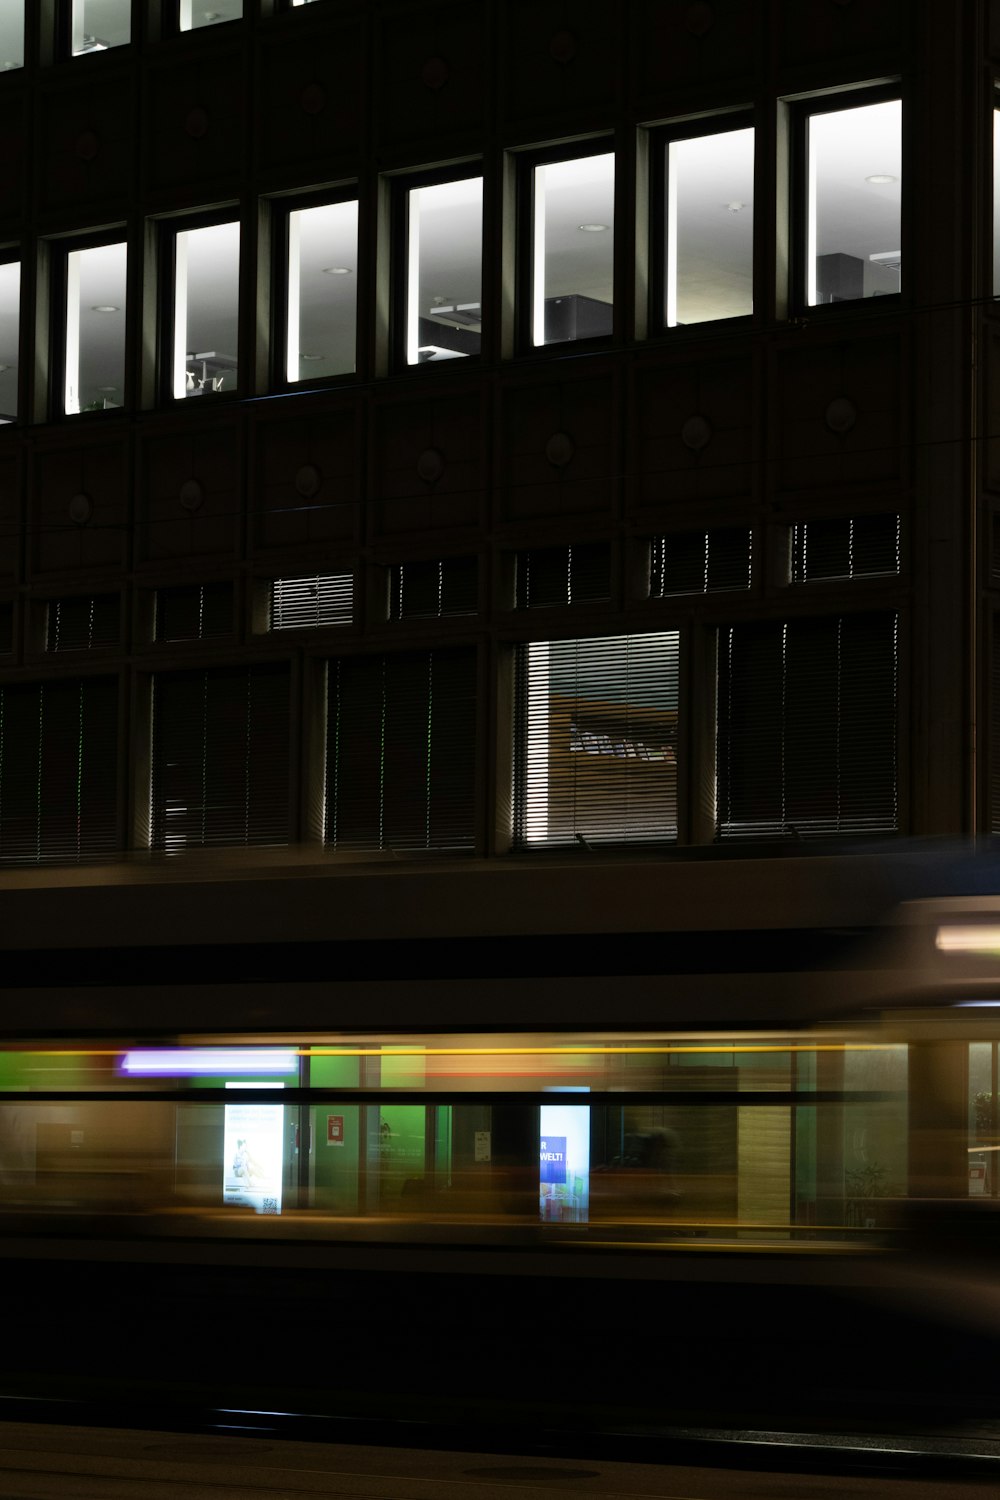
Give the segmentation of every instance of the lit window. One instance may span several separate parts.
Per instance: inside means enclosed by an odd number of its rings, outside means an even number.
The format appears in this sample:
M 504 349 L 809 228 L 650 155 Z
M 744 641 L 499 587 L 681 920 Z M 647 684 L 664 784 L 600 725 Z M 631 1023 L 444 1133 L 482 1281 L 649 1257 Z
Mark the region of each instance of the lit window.
M 0 71 L 10 71 L 24 67 L 24 0 L 6 0 L 0 8 Z
M 613 323 L 614 218 L 614 153 L 607 153 L 574 160 L 537 164 L 533 174 L 532 342 L 537 346 L 611 334 Z
M 672 841 L 677 833 L 678 632 L 529 643 L 518 648 L 516 663 L 516 716 L 514 770 L 514 842 L 521 847 L 560 844 L 613 844 Z
M 236 390 L 238 331 L 238 294 L 240 247 L 240 224 L 233 222 L 176 232 L 175 241 L 174 334 L 172 382 L 173 395 L 178 399 Z
M 809 305 L 834 303 L 896 293 L 900 288 L 901 244 L 902 107 L 899 98 L 881 102 L 811 114 L 807 120 L 806 299 Z
M 74 56 L 103 51 L 128 43 L 131 39 L 131 0 L 73 0 L 71 26 L 71 49 Z
M 342 626 L 351 624 L 353 607 L 353 574 L 342 574 L 280 579 L 273 580 L 271 587 L 270 629 L 274 631 L 290 629 L 313 629 L 331 626 Z
M 117 243 L 68 252 L 66 259 L 66 305 L 64 410 L 69 414 L 114 408 L 123 405 L 125 377 L 127 244 Z
M 16 420 L 18 400 L 19 326 L 20 292 L 20 263 L 15 261 L 0 264 L 0 424 Z
M 286 378 L 291 383 L 354 372 L 356 365 L 358 205 L 356 200 L 291 211 L 288 217 L 287 352 Z
M 993 295 L 1000 298 L 1000 108 L 995 108 L 993 116 Z
M 243 12 L 243 0 L 179 0 L 178 23 L 180 31 L 184 32 L 242 18 Z
M 744 128 L 668 142 L 665 165 L 666 233 L 664 322 L 671 327 L 746 315 L 753 311 L 754 129 Z
M 482 321 L 482 234 L 483 182 L 481 176 L 409 189 L 407 196 L 406 362 L 411 365 L 457 358 L 480 353 Z

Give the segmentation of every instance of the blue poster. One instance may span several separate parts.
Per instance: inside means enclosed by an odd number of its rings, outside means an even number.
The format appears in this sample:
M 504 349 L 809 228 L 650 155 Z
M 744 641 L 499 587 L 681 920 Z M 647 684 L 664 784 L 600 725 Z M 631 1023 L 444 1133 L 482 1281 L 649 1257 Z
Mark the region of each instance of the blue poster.
M 540 1183 L 564 1184 L 566 1180 L 566 1136 L 548 1136 L 540 1140 Z

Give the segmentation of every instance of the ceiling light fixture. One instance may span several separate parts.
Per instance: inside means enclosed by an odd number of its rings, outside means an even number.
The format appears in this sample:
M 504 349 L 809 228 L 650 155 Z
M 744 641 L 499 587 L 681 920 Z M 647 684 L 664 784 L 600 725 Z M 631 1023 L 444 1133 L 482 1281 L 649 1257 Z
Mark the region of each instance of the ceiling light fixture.
M 352 269 L 345 266 L 332 266 L 323 269 L 323 274 L 335 275 L 339 276 L 352 274 Z
M 592 233 L 601 232 L 607 230 L 608 224 L 593 222 L 595 223 L 582 223 L 578 225 L 578 229 L 584 232 Z
M 895 183 L 899 180 L 895 175 L 884 173 L 877 173 L 866 176 L 865 181 L 870 184 L 874 184 L 879 185 Z
M 322 353 L 301 353 L 300 358 L 304 361 L 322 361 L 326 356 Z
M 727 210 L 730 214 L 736 214 L 746 207 L 746 202 L 739 200 L 733 200 L 724 205 Z
M 92 305 L 91 311 L 104 314 L 115 313 L 119 311 L 120 307 L 116 305 L 106 304 Z

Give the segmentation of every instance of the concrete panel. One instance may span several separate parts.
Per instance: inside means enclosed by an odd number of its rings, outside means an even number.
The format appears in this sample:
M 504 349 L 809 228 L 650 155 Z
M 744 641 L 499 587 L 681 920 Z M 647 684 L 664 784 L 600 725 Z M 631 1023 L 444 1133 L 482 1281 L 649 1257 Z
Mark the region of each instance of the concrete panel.
M 609 373 L 595 378 L 540 381 L 506 390 L 503 397 L 500 463 L 501 491 L 499 502 L 502 519 L 515 520 L 614 511 L 618 494 L 620 470 L 615 411 L 615 381 Z
M 262 167 L 300 162 L 325 162 L 324 176 L 330 175 L 330 164 L 357 156 L 364 135 L 364 111 L 366 99 L 363 36 L 361 26 L 345 26 L 332 35 L 325 30 L 321 47 L 309 32 L 307 12 L 302 13 L 303 34 L 286 39 L 268 38 L 259 58 L 259 108 L 255 115 L 257 160 Z
M 899 338 L 885 335 L 779 350 L 776 359 L 771 441 L 777 489 L 798 491 L 868 485 L 902 478 L 903 413 L 909 401 Z
M 253 544 L 256 549 L 295 548 L 328 542 L 355 542 L 359 531 L 360 467 L 358 460 L 360 426 L 358 409 L 352 404 L 337 409 L 331 407 L 296 421 L 262 421 L 255 426 L 250 501 L 253 512 Z
M 52 93 L 39 100 L 40 123 L 38 188 L 41 208 L 99 202 L 128 195 L 132 187 L 134 154 L 136 150 L 131 87 L 127 79 L 104 80 L 103 87 Z M 90 228 L 92 216 L 79 227 Z
M 0 577 L 6 582 L 15 580 L 20 573 L 21 484 L 21 467 L 18 454 L 14 452 L 0 459 Z
M 387 404 L 375 410 L 372 493 L 377 504 L 375 526 L 380 536 L 426 529 L 477 527 L 481 521 L 485 498 L 485 448 L 481 399 L 478 392 L 466 393 L 455 389 L 424 400 Z
M 714 80 L 754 78 L 765 32 L 762 0 L 716 0 L 712 3 L 676 3 L 672 0 L 635 0 L 630 8 L 630 46 L 635 94 L 642 114 L 648 118 L 665 118 L 677 113 L 677 92 L 701 91 Z
M 240 55 L 217 54 L 193 64 L 182 52 L 167 66 L 149 71 L 146 82 L 143 175 L 147 189 L 180 186 L 242 175 L 251 129 L 248 108 L 252 101 L 244 87 Z
M 755 491 L 755 430 L 753 365 L 749 357 L 640 367 L 634 374 L 629 448 L 633 506 L 641 508 L 672 502 L 750 497 Z
M 113 570 L 123 567 L 127 559 L 129 450 L 127 438 L 36 452 L 29 519 L 29 570 L 35 576 L 79 570 Z
M 606 113 L 606 122 L 611 125 L 623 80 L 621 26 L 629 8 L 610 0 L 579 0 L 571 6 L 560 0 L 509 0 L 499 8 L 502 30 L 501 115 L 509 121 L 542 119 L 571 113 L 578 108 Z
M 376 134 L 381 143 L 410 141 L 454 132 L 466 126 L 481 131 L 486 124 L 490 95 L 490 60 L 489 7 L 483 0 L 466 0 L 452 5 L 389 11 L 382 17 L 376 41 L 378 79 Z
M 242 432 L 236 421 L 212 428 L 172 428 L 149 436 L 143 446 L 138 514 L 140 556 L 150 560 L 234 553 L 239 549 L 243 519 Z
M 781 65 L 845 58 L 854 66 L 861 54 L 888 51 L 896 53 L 900 59 L 906 54 L 910 16 L 917 8 L 903 0 L 780 0 L 773 35 Z

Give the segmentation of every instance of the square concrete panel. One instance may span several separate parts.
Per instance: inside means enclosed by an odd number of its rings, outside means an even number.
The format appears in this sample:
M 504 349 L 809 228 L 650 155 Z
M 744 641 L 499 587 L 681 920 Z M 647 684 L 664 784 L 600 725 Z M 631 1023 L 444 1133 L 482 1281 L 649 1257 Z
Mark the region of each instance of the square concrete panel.
M 756 490 L 754 368 L 750 359 L 712 360 L 666 366 L 647 366 L 636 371 L 633 386 L 631 422 L 631 505 L 641 508 L 676 502 L 752 497 Z
M 776 483 L 779 490 L 830 489 L 842 484 L 869 484 L 902 478 L 902 413 L 907 409 L 909 394 L 902 384 L 904 378 L 898 338 L 872 337 L 802 349 L 785 349 L 776 354 L 775 397 L 770 444 L 776 458 Z
M 25 145 L 28 135 L 25 122 L 26 106 L 24 101 L 15 99 L 0 106 L 0 226 L 9 226 L 12 236 L 22 233 L 25 220 L 23 197 L 25 189 Z
M 259 551 L 302 548 L 314 544 L 357 541 L 360 520 L 359 461 L 361 427 L 358 410 L 353 404 L 292 421 L 259 421 L 252 435 L 254 458 L 251 468 L 251 508 L 253 512 L 253 546 Z
M 855 59 L 859 53 L 881 49 L 897 50 L 907 33 L 911 7 L 906 0 L 823 0 L 781 0 L 778 17 L 772 32 L 780 64 L 794 64 L 815 60 L 827 61 L 842 56 Z
M 142 454 L 138 522 L 140 555 L 148 561 L 236 553 L 242 536 L 243 497 L 243 435 L 241 425 L 233 421 L 215 428 L 190 430 L 184 428 L 165 430 L 147 439 Z
M 126 196 L 131 187 L 137 143 L 134 125 L 134 96 L 128 81 L 105 80 L 103 87 L 52 92 L 39 101 L 43 166 L 39 174 L 40 199 L 45 208 Z
M 489 31 L 490 6 L 466 1 L 441 8 L 390 10 L 382 16 L 376 40 L 381 83 L 375 129 L 380 142 L 407 142 L 468 126 L 481 131 L 487 121 L 490 96 L 487 62 L 491 43 Z
M 175 186 L 242 174 L 249 151 L 252 130 L 242 83 L 242 60 L 239 54 L 220 53 L 194 65 L 182 56 L 148 74 L 148 93 L 144 101 L 146 158 L 142 164 L 144 180 L 148 188 Z
M 451 390 L 426 400 L 386 404 L 375 409 L 372 492 L 376 505 L 377 534 L 389 534 L 429 527 L 475 527 L 481 523 L 486 491 L 482 405 L 478 391 L 467 395 Z
M 17 454 L 9 454 L 0 461 L 0 577 L 6 582 L 14 581 L 19 576 L 21 567 L 20 555 L 21 549 L 19 537 L 21 525 L 21 466 Z
M 269 39 L 259 58 L 260 98 L 255 117 L 257 158 L 264 165 L 323 161 L 323 181 L 341 174 L 331 168 L 331 163 L 345 162 L 350 171 L 363 144 L 367 93 L 364 87 L 364 36 L 361 26 L 345 26 L 331 38 L 327 32 L 320 48 L 304 24 L 302 34 L 286 40 Z
M 124 440 L 36 452 L 28 521 L 30 572 L 33 576 L 79 571 L 116 571 L 127 562 L 129 515 L 129 444 Z
M 577 107 L 605 110 L 610 124 L 622 84 L 621 69 L 622 29 L 630 8 L 613 0 L 580 0 L 572 5 L 556 0 L 510 0 L 499 8 L 503 54 L 501 116 L 511 121 L 537 119 L 562 114 Z
M 753 78 L 764 36 L 762 0 L 714 0 L 710 3 L 675 3 L 671 0 L 632 0 L 630 33 L 631 65 L 637 97 L 642 100 L 650 117 L 661 118 L 677 113 L 677 95 L 690 89 L 704 92 L 705 85 L 717 79 Z
M 502 417 L 500 513 L 505 520 L 613 511 L 620 488 L 613 376 L 511 387 L 503 393 Z

